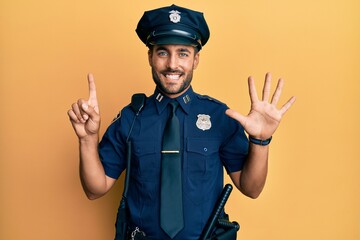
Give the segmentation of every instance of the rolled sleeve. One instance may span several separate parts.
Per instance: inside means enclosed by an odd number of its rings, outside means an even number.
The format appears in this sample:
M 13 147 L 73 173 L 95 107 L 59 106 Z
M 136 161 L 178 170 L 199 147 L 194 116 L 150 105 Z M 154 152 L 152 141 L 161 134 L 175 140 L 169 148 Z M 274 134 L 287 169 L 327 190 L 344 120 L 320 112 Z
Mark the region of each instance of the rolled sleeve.
M 236 131 L 231 135 L 223 145 L 221 149 L 221 159 L 226 170 L 228 174 L 232 172 L 241 171 L 247 158 L 249 145 L 247 136 L 245 134 L 244 130 L 242 126 L 236 122 L 231 125 L 235 125 Z

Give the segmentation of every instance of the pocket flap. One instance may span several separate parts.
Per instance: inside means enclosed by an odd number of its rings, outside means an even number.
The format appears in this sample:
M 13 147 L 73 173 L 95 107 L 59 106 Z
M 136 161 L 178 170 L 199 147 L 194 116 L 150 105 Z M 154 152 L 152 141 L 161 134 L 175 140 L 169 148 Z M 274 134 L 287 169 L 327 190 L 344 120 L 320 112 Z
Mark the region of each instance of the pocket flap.
M 133 150 L 137 156 L 141 156 L 149 154 L 151 154 L 155 153 L 155 142 L 153 141 L 136 141 L 136 144 L 133 144 Z
M 187 143 L 187 151 L 197 153 L 206 156 L 210 155 L 219 151 L 220 143 L 219 139 L 213 138 L 213 139 L 193 138 L 188 138 Z

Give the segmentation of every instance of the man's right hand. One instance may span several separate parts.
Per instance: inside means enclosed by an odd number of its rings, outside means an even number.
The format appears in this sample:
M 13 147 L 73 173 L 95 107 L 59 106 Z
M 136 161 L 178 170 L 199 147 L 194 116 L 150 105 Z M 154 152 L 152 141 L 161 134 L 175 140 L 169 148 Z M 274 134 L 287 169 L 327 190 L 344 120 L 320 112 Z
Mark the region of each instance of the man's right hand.
M 80 140 L 89 137 L 98 137 L 99 130 L 100 126 L 100 115 L 97 97 L 96 94 L 96 88 L 93 75 L 88 73 L 89 98 L 88 100 L 80 99 L 76 102 L 72 104 L 72 108 L 68 111 L 68 115 L 75 132 Z

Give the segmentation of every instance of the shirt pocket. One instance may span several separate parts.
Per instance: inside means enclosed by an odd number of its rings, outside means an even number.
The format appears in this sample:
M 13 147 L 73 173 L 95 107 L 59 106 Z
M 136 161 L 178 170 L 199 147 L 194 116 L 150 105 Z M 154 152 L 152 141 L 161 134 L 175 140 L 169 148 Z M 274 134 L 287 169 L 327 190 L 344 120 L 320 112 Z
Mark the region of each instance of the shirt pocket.
M 206 202 L 211 199 L 209 196 L 214 193 L 212 187 L 216 185 L 219 180 L 219 174 L 222 170 L 222 166 L 219 155 L 219 151 L 221 142 L 218 138 L 208 138 L 204 139 L 200 138 L 188 138 L 187 140 L 186 155 L 187 153 L 186 164 L 186 196 L 197 205 Z
M 156 177 L 159 173 L 160 155 L 160 151 L 157 147 L 155 140 L 140 140 L 133 142 L 133 155 L 131 168 L 132 168 L 132 177 L 138 177 L 142 179 L 151 180 L 156 180 Z
M 218 170 L 215 168 L 219 167 L 220 163 L 219 151 L 220 147 L 220 140 L 216 138 L 210 138 L 205 139 L 199 138 L 189 138 L 187 142 L 187 164 L 188 174 L 191 179 L 192 177 L 199 178 L 206 178 L 210 176 L 212 172 Z

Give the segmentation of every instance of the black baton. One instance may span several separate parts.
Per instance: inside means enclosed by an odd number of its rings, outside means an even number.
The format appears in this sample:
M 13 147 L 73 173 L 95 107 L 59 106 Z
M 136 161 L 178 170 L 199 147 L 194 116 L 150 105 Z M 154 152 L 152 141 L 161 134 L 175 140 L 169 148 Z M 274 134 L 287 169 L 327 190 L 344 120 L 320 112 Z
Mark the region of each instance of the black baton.
M 212 232 L 216 224 L 217 224 L 220 213 L 223 211 L 225 204 L 228 199 L 233 188 L 231 184 L 226 184 L 222 191 L 220 196 L 209 218 L 201 235 L 200 240 L 204 240 L 208 239 Z

